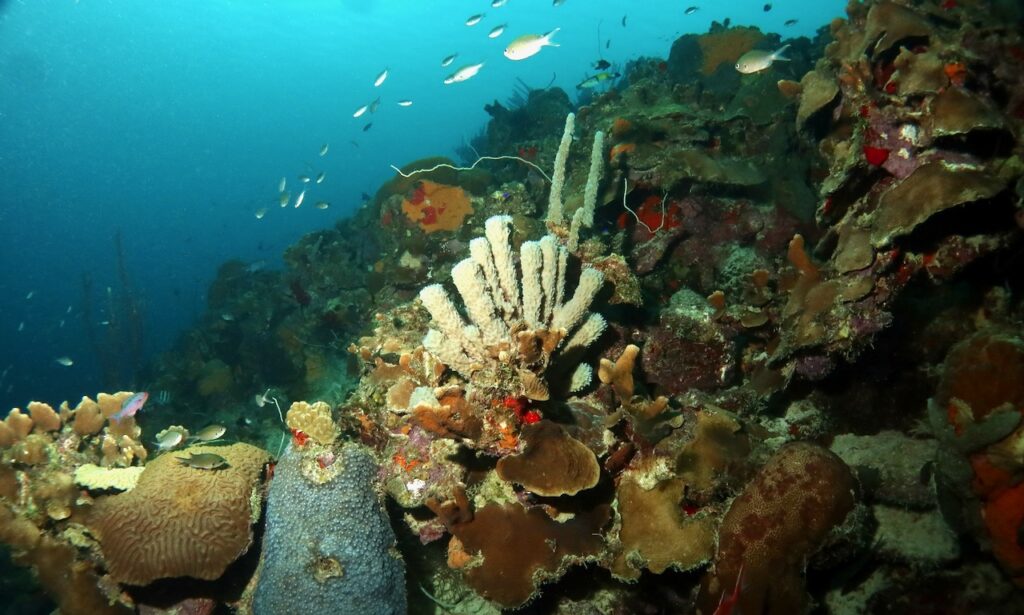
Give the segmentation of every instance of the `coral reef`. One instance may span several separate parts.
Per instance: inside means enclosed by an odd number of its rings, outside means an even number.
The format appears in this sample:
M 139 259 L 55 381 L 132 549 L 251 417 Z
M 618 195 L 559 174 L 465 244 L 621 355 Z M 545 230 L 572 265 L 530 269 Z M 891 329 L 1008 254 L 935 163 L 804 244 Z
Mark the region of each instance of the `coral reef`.
M 395 547 L 395 538 L 379 498 L 372 485 L 376 467 L 371 455 L 359 445 L 350 443 L 339 446 L 332 460 L 333 478 L 324 484 L 314 484 L 306 478 L 303 466 L 307 453 L 290 445 L 278 462 L 269 493 L 262 560 L 252 600 L 252 613 L 257 614 L 320 613 L 336 612 L 396 615 L 406 612 L 404 565 Z

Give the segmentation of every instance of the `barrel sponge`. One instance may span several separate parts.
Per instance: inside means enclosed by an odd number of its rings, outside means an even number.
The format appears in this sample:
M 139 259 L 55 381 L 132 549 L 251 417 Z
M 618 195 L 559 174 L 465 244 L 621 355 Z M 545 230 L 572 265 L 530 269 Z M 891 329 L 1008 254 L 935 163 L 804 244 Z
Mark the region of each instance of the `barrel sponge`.
M 406 611 L 404 564 L 395 546 L 396 540 L 373 482 L 377 472 L 376 464 L 366 447 L 346 442 L 336 453 L 334 464 L 342 466 L 334 479 L 322 484 L 311 484 L 301 473 L 302 451 L 289 446 L 278 462 L 269 492 L 262 558 L 252 606 L 253 615 L 311 615 L 345 613 L 364 615 L 404 615 Z
M 121 494 L 97 498 L 87 524 L 98 539 L 110 573 L 118 582 L 131 585 L 145 585 L 157 579 L 186 576 L 206 580 L 218 579 L 230 564 L 247 550 L 253 539 L 252 526 L 260 511 L 263 468 L 270 458 L 264 450 L 243 443 L 220 447 L 198 446 L 179 452 L 164 454 L 146 465 L 134 489 Z M 214 453 L 224 458 L 229 466 L 214 470 L 206 470 L 185 466 L 180 460 L 192 453 Z
M 840 458 L 820 446 L 799 442 L 784 446 L 772 457 L 732 503 L 722 522 L 719 534 L 719 548 L 713 569 L 704 577 L 697 605 L 704 614 L 714 612 L 723 594 L 732 593 L 742 570 L 741 592 L 737 606 L 742 613 L 801 613 L 806 609 L 807 599 L 803 576 L 805 562 L 822 544 L 833 528 L 842 523 L 855 504 L 855 480 L 850 470 Z

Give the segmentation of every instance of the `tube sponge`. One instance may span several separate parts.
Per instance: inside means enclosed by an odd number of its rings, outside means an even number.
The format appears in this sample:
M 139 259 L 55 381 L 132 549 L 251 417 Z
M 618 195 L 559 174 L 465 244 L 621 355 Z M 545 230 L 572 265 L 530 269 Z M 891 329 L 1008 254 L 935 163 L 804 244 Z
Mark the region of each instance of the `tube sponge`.
M 334 464 L 343 464 L 337 475 L 328 483 L 313 485 L 301 473 L 302 455 L 290 445 L 278 462 L 269 492 L 266 528 L 260 572 L 253 598 L 252 611 L 255 615 L 312 615 L 356 612 L 360 615 L 404 615 L 406 611 L 404 565 L 395 548 L 395 537 L 373 483 L 377 468 L 369 451 L 358 444 L 346 443 L 337 452 Z

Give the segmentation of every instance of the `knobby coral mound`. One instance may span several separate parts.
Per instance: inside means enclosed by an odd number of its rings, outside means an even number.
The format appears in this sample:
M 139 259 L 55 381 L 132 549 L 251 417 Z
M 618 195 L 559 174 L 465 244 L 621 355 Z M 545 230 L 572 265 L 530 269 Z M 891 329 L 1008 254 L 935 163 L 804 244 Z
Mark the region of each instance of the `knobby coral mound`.
M 250 445 L 239 443 L 224 447 L 191 447 L 187 451 L 166 454 L 147 464 L 134 489 L 125 493 L 97 498 L 87 523 L 99 541 L 110 575 L 119 582 L 132 585 L 145 585 L 158 579 L 186 576 L 206 580 L 218 579 L 231 563 L 247 550 L 252 541 L 252 525 L 259 516 L 261 497 L 261 475 L 269 457 L 267 453 Z M 187 466 L 180 460 L 190 454 L 212 453 L 224 457 L 228 467 L 213 470 L 200 469 Z
M 745 585 L 736 606 L 744 612 L 802 613 L 807 602 L 802 575 L 806 559 L 818 549 L 829 532 L 844 520 L 855 504 L 855 481 L 848 467 L 830 451 L 809 443 L 794 443 L 785 446 L 775 454 L 733 502 L 721 525 L 718 548 L 713 570 L 704 578 L 698 603 L 703 613 L 713 613 L 722 596 L 730 593 L 742 571 Z
M 403 615 L 406 611 L 404 564 L 395 547 L 395 538 L 373 483 L 377 468 L 369 451 L 358 444 L 347 443 L 341 446 L 332 462 L 338 471 L 331 481 L 320 484 L 309 482 L 302 471 L 304 452 L 290 445 L 278 463 L 268 496 L 267 525 L 261 565 L 252 604 L 253 615 L 317 613 L 356 613 L 364 615 Z
M 538 241 L 524 241 L 520 251 L 520 267 L 513 259 L 510 241 L 512 218 L 507 216 L 496 216 L 485 221 L 486 236 L 470 241 L 470 256 L 452 268 L 452 279 L 463 300 L 469 323 L 465 321 L 444 287 L 438 284 L 427 286 L 420 293 L 420 299 L 432 316 L 434 326 L 423 339 L 423 346 L 465 378 L 476 383 L 486 382 L 511 394 L 544 401 L 550 397 L 550 385 L 545 376 L 556 352 L 571 356 L 587 347 L 601 335 L 606 325 L 603 316 L 587 311 L 603 284 L 603 275 L 595 269 L 583 268 L 576 291 L 567 299 L 565 286 L 568 267 L 568 252 L 551 234 Z M 569 390 L 580 390 L 590 382 L 592 369 L 580 363 L 571 377 Z
M 319 444 L 330 445 L 338 435 L 337 427 L 332 418 L 330 406 L 324 402 L 316 402 L 312 404 L 301 401 L 292 404 L 286 415 L 286 423 L 293 432 L 300 432 L 307 435 Z

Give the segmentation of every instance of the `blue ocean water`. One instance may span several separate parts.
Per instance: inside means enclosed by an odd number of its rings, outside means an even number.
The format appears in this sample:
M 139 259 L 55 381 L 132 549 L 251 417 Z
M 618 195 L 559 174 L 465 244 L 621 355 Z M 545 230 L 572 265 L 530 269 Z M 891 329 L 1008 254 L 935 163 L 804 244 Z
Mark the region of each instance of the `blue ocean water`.
M 683 33 L 705 32 L 713 20 L 750 25 L 788 37 L 809 35 L 843 13 L 844 1 L 778 1 L 766 12 L 764 1 L 742 0 L 737 2 L 568 0 L 556 7 L 550 0 L 512 0 L 495 9 L 489 1 L 323 1 L 181 0 L 158 2 L 120 0 L 0 0 L 0 403 L 9 408 L 32 399 L 71 399 L 103 388 L 89 338 L 124 320 L 111 305 L 138 310 L 140 354 L 127 347 L 117 349 L 129 361 L 143 362 L 166 350 L 205 308 L 205 290 L 222 262 L 235 258 L 266 267 L 280 267 L 283 250 L 306 232 L 326 227 L 355 209 L 399 166 L 424 156 L 451 155 L 486 124 L 485 104 L 510 98 L 519 79 L 533 88 L 553 83 L 573 95 L 574 85 L 593 73 L 591 64 L 602 57 L 618 67 L 639 56 L 667 57 L 672 41 Z M 503 58 L 504 45 L 519 35 L 557 29 L 556 46 L 520 63 Z M 278 182 L 285 176 L 294 196 L 299 176 L 322 172 L 326 181 L 310 188 L 303 208 L 278 207 Z M 441 80 L 459 66 L 481 62 L 485 65 L 474 79 L 445 87 Z M 377 112 L 353 119 L 354 110 L 381 97 Z M 500 24 L 508 24 L 503 35 L 491 40 L 487 33 Z M 385 67 L 390 75 L 379 88 L 372 82 Z M 442 57 L 460 54 L 449 68 L 440 67 Z M 485 16 L 475 27 L 464 24 L 476 12 Z M 326 211 L 311 206 L 320 200 L 331 203 Z

